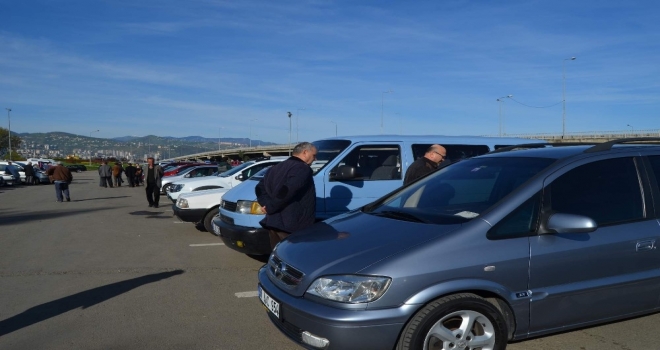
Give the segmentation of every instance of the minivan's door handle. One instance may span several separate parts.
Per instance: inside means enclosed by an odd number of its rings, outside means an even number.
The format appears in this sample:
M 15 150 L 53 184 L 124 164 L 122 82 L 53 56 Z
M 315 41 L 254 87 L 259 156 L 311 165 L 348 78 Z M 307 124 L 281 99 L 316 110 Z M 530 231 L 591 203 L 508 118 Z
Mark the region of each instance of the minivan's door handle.
M 655 240 L 648 240 L 646 241 L 638 241 L 636 244 L 636 251 L 641 251 L 652 250 L 656 249 L 655 242 Z

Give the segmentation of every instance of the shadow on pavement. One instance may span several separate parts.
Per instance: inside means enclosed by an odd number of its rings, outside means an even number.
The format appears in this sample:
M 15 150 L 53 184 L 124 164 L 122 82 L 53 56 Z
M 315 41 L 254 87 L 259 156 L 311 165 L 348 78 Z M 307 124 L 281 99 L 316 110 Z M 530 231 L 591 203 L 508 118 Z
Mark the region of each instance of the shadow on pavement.
M 76 200 L 72 200 L 72 202 L 78 202 L 96 200 L 112 199 L 119 198 L 126 198 L 131 196 L 115 196 L 113 197 L 109 197 L 93 198 Z
M 147 216 L 148 215 L 152 216 L 157 215 L 165 213 L 163 212 L 162 212 L 144 211 L 136 211 L 128 213 L 131 215 L 143 215 Z
M 13 332 L 59 315 L 80 307 L 84 309 L 103 302 L 116 296 L 120 295 L 140 286 L 162 280 L 177 275 L 184 274 L 183 270 L 172 271 L 153 274 L 114 283 L 92 289 L 46 303 L 33 307 L 19 314 L 4 320 L 0 321 L 0 337 Z
M 70 216 L 98 211 L 114 209 L 118 207 L 107 207 L 103 208 L 86 209 L 76 210 L 68 210 L 64 211 L 60 210 L 52 210 L 32 212 L 4 212 L 0 211 L 0 226 L 5 225 L 11 225 L 29 221 L 42 220 L 66 216 Z M 62 207 L 66 207 L 66 203 L 56 203 Z

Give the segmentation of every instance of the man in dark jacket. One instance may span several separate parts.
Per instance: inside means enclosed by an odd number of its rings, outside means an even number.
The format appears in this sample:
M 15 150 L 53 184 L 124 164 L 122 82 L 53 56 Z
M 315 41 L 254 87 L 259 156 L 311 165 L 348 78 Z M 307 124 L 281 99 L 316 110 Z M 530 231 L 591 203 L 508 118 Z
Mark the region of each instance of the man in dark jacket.
M 154 163 L 155 162 L 153 157 L 149 157 L 147 160 L 148 164 L 145 170 L 146 175 L 145 179 L 146 185 L 146 193 L 147 199 L 149 203 L 149 207 L 159 208 L 160 191 L 162 184 L 162 178 L 164 174 L 163 168 L 159 165 Z
M 34 182 L 35 172 L 31 162 L 28 162 L 24 169 L 23 168 L 26 178 L 26 184 L 29 185 L 34 185 Z
M 46 172 L 47 175 L 52 176 L 55 186 L 57 202 L 63 202 L 63 193 L 67 202 L 70 202 L 70 198 L 69 185 L 73 179 L 71 172 L 68 168 L 60 164 L 50 167 Z
M 128 183 L 130 187 L 134 187 L 135 186 L 134 179 L 135 181 L 135 176 L 136 168 L 131 164 L 133 163 L 128 163 L 128 165 L 125 169 L 124 171 L 127 178 Z
M 404 180 L 404 186 L 438 169 L 440 164 L 446 160 L 447 154 L 446 149 L 438 144 L 434 144 L 427 149 L 425 155 L 414 161 L 407 169 Z
M 267 216 L 259 223 L 265 228 L 269 230 L 270 241 L 272 249 L 282 240 L 295 231 L 311 226 L 315 221 L 315 214 L 316 196 L 311 165 L 316 158 L 317 150 L 313 143 L 303 142 L 294 147 L 292 156 L 288 159 L 271 167 L 255 189 L 257 200 Z
M 108 165 L 107 161 L 104 160 L 98 170 L 100 178 L 100 186 L 103 187 L 113 187 L 112 180 L 111 181 L 112 172 L 112 168 Z

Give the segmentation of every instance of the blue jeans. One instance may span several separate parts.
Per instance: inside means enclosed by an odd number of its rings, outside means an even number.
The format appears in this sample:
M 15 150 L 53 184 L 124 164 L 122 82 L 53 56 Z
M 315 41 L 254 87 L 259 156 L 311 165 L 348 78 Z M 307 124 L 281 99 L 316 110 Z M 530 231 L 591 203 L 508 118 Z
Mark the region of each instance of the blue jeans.
M 62 181 L 55 181 L 54 184 L 55 184 L 55 188 L 57 200 L 58 202 L 62 202 L 63 200 L 63 195 L 64 193 L 64 197 L 68 200 L 70 199 L 69 186 L 70 185 L 66 182 Z

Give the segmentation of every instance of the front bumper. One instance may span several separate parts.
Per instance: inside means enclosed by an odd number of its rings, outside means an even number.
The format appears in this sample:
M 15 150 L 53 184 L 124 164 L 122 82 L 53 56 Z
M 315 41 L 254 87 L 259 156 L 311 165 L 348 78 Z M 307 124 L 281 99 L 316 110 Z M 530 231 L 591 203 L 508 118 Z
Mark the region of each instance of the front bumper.
M 219 228 L 220 232 L 219 236 L 225 244 L 228 247 L 242 253 L 257 255 L 266 255 L 270 254 L 271 250 L 268 230 L 261 228 L 238 226 L 231 223 L 233 219 L 222 214 L 213 218 L 213 224 Z
M 198 209 L 182 209 L 173 204 L 173 209 L 174 215 L 178 217 L 181 221 L 188 222 L 192 222 L 194 223 L 202 221 L 204 217 L 208 210 L 208 209 L 204 208 Z
M 306 331 L 316 336 L 329 340 L 329 346 L 325 349 L 394 349 L 401 331 L 407 321 L 416 311 L 419 305 L 403 305 L 396 308 L 371 310 L 355 310 L 341 309 L 318 303 L 304 297 L 295 297 L 283 291 L 269 280 L 265 266 L 259 270 L 258 277 L 260 287 L 272 298 L 279 303 L 280 318 L 278 319 L 273 313 L 266 311 L 272 323 L 286 335 L 297 343 L 307 348 L 315 349 L 302 342 L 302 333 Z

